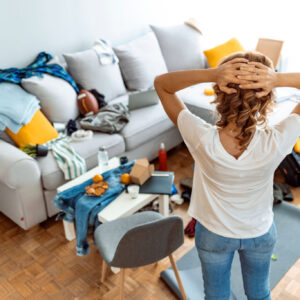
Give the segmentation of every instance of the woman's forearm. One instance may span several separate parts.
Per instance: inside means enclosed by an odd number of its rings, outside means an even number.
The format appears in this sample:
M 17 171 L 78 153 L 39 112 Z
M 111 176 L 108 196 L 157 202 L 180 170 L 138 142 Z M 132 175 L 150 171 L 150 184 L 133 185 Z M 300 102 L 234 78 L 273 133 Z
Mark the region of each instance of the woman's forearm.
M 300 73 L 276 73 L 276 80 L 275 87 L 293 87 L 299 89 L 300 89 Z
M 162 74 L 156 77 L 154 83 L 155 86 L 159 85 L 162 88 L 168 93 L 173 94 L 178 91 L 188 87 L 199 83 L 208 82 L 216 82 L 216 72 L 214 67 L 210 69 L 197 69 L 189 70 L 175 71 L 167 73 Z

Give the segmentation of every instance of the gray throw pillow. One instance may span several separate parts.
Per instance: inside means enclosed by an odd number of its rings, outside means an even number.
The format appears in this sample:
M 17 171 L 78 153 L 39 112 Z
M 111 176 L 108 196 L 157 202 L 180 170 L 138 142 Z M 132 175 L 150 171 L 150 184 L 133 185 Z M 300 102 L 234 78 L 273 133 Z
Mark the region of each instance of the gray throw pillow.
M 80 84 L 85 90 L 96 89 L 100 93 L 104 95 L 107 102 L 122 94 L 126 93 L 126 89 L 124 84 L 120 70 L 119 64 L 108 64 L 102 65 L 100 62 L 95 50 L 93 49 L 89 49 L 84 51 L 71 54 L 63 54 L 64 57 L 67 63 L 67 69 L 71 76 L 72 76 L 76 83 Z
M 197 69 L 206 68 L 206 59 L 203 53 L 204 48 L 203 41 L 203 36 L 197 31 L 190 26 L 185 24 L 179 24 L 181 25 L 165 26 L 160 27 L 158 26 L 150 25 L 156 36 L 158 41 L 164 58 L 169 72 L 174 71 L 180 70 Z
M 79 111 L 77 101 L 77 95 L 74 89 L 66 80 L 46 74 L 44 74 L 42 78 L 34 76 L 26 79 L 22 79 L 21 84 L 24 89 L 28 92 L 36 96 L 40 101 L 41 108 L 43 112 L 50 121 L 55 122 L 61 122 L 66 123 L 71 119 L 75 119 L 79 116 Z
M 127 43 L 113 47 L 114 51 L 119 59 L 120 68 L 126 85 L 129 90 L 138 90 L 140 91 L 149 89 L 153 87 L 154 78 L 160 74 L 168 72 L 167 68 L 158 43 L 154 33 L 151 31 L 142 36 Z

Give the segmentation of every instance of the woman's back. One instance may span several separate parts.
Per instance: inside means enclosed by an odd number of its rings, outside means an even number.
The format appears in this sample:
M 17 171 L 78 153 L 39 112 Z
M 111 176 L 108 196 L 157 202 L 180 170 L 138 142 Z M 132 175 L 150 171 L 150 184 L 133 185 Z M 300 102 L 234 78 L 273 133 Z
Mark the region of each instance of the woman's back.
M 271 299 L 270 292 L 269 275 L 271 255 L 277 239 L 276 227 L 273 218 L 273 181 L 274 171 L 286 154 L 290 152 L 300 133 L 300 102 L 289 116 L 273 128 L 259 129 L 266 124 L 267 114 L 273 103 L 274 96 L 272 91 L 274 87 L 288 86 L 300 89 L 300 73 L 275 73 L 270 59 L 259 53 L 241 52 L 230 55 L 222 60 L 216 68 L 193 70 L 184 70 L 160 75 L 155 78 L 154 85 L 168 116 L 178 128 L 195 161 L 192 195 L 188 213 L 196 219 L 195 236 L 195 243 L 200 260 L 203 274 L 205 298 L 230 299 L 230 271 L 235 250 L 239 252 L 245 293 L 249 299 Z M 211 125 L 191 113 L 175 93 L 180 90 L 201 82 L 215 82 L 216 97 L 213 102 L 220 117 L 215 126 Z
M 211 231 L 223 236 L 235 238 L 249 238 L 258 236 L 268 231 L 273 219 L 272 207 L 273 203 L 273 181 L 274 171 L 282 160 L 291 150 L 299 134 L 300 116 L 294 113 L 275 126 L 266 129 L 256 128 L 247 147 L 237 158 L 225 148 L 220 137 L 220 133 L 216 126 L 207 123 L 187 110 L 182 110 L 178 117 L 178 128 L 195 161 L 195 166 L 193 188 L 189 210 L 189 214 L 199 221 Z

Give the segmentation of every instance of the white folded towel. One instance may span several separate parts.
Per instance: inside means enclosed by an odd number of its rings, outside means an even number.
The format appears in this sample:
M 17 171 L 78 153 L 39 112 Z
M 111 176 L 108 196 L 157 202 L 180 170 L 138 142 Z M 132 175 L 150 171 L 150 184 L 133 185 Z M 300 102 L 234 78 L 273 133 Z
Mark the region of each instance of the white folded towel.
M 112 48 L 110 44 L 110 42 L 100 38 L 96 41 L 95 42 L 93 48 L 96 52 L 98 56 L 100 64 L 106 65 L 107 64 L 111 64 L 118 63 L 119 61 L 118 57 L 117 57 Z

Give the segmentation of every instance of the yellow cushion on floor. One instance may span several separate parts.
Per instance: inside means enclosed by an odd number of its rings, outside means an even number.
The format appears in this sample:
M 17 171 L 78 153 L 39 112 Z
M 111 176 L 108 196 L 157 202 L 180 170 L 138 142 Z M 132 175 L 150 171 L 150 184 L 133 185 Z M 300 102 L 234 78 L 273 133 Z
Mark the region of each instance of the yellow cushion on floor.
M 240 43 L 236 38 L 231 39 L 225 43 L 217 46 L 211 49 L 205 50 L 204 53 L 205 54 L 208 61 L 209 65 L 213 68 L 217 66 L 219 61 L 224 57 L 236 52 L 241 52 L 245 51 L 241 44 Z
M 294 150 L 298 153 L 300 153 L 300 139 L 299 137 L 294 147 Z
M 20 147 L 25 146 L 29 144 L 43 144 L 55 138 L 59 135 L 55 128 L 51 124 L 41 111 L 37 110 L 30 122 L 22 127 L 15 135 L 10 129 L 6 128 L 7 133 L 16 144 Z

